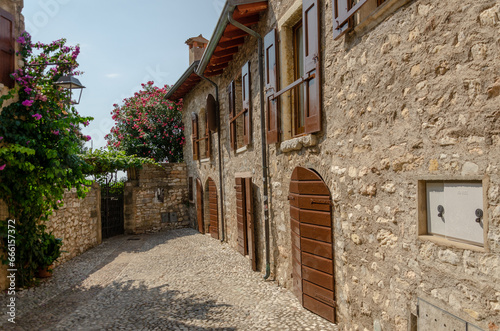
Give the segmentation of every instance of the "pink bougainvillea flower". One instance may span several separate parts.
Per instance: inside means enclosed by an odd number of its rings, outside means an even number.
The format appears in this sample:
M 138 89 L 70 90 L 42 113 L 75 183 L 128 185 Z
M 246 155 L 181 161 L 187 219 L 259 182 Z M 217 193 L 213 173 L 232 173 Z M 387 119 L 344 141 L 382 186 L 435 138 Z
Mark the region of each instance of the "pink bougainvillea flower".
M 25 36 L 22 36 L 18 38 L 17 41 L 17 42 L 21 44 L 25 44 L 26 42 L 25 38 L 23 37 Z
M 86 135 L 85 137 L 84 135 L 84 140 L 86 141 L 90 141 L 91 140 L 91 136 L 90 135 Z
M 4 139 L 2 138 L 4 137 L 0 137 L 0 140 Z
M 55 130 L 51 132 L 54 134 L 55 135 L 59 135 L 59 130 Z
M 28 107 L 32 106 L 32 105 L 34 101 L 32 100 L 24 100 L 22 103 L 23 106 Z
M 39 120 L 43 117 L 41 115 L 37 113 L 37 114 L 32 115 L 32 117 L 33 117 L 37 120 Z
M 1 166 L 0 167 L 0 171 L 4 170 L 6 166 L 6 164 L 5 164 Z
M 29 94 L 32 90 L 31 88 L 27 87 L 25 88 L 25 92 Z

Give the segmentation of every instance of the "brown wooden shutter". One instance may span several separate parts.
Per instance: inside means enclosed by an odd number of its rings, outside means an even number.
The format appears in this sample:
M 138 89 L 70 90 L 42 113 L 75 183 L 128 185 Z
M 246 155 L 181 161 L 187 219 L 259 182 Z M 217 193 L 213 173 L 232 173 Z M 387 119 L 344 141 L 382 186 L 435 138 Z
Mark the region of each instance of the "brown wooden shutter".
M 251 265 L 253 271 L 257 271 L 256 258 L 256 250 L 255 237 L 254 233 L 255 229 L 253 213 L 253 193 L 252 178 L 245 178 L 245 196 L 246 218 L 247 227 L 248 243 L 248 249 Z
M 232 121 L 232 120 L 236 114 L 235 113 L 235 105 L 236 107 L 235 100 L 235 82 L 233 81 L 232 80 L 228 87 L 229 110 L 230 134 L 230 146 L 232 150 L 236 150 L 236 122 Z
M 197 178 L 196 183 L 196 191 L 197 197 L 196 195 L 197 204 L 196 202 L 197 218 L 197 223 L 199 232 L 203 234 L 205 233 L 204 227 L 204 223 L 203 202 L 203 190 L 201 182 L 199 178 Z
M 192 131 L 192 135 L 193 153 L 193 160 L 197 160 L 199 159 L 199 155 L 198 128 L 198 116 L 196 113 L 192 113 L 192 128 L 191 126 Z
M 321 94 L 320 65 L 320 36 L 319 9 L 318 0 L 303 0 L 303 22 L 304 44 L 304 100 L 305 122 L 305 133 L 313 133 L 321 130 L 321 102 L 320 98 Z
M 274 94 L 278 92 L 278 65 L 276 41 L 276 30 L 274 29 L 264 37 L 265 77 L 265 89 L 267 109 L 267 116 L 266 120 L 267 128 L 267 144 L 276 143 L 279 141 L 279 135 L 280 121 L 278 107 L 278 98 L 274 98 Z
M 1 9 L 0 10 L 0 83 L 1 83 L 10 88 L 14 88 L 15 82 L 10 76 L 15 70 L 14 64 L 15 58 L 14 25 L 14 17 L 9 13 Z
M 236 186 L 235 185 L 236 192 L 236 197 L 237 219 L 237 231 L 238 235 L 237 239 L 238 247 L 238 251 L 243 255 L 248 255 L 247 236 L 246 211 L 245 186 L 245 182 L 243 178 L 235 178 Z
M 209 233 L 211 234 L 212 238 L 219 239 L 218 220 L 218 208 L 217 189 L 214 181 L 210 177 L 208 181 L 209 199 Z
M 206 141 L 205 145 L 206 157 L 209 158 L 211 157 L 211 132 L 209 128 L 209 117 L 208 110 L 209 109 L 205 108 L 205 129 L 206 127 L 205 133 L 205 137 Z
M 250 62 L 247 62 L 242 68 L 242 93 L 243 109 L 244 113 L 243 115 L 244 123 L 243 127 L 244 131 L 243 134 L 243 139 L 244 145 L 250 144 L 251 140 L 251 109 L 250 100 L 251 96 L 250 95 L 251 91 L 250 84 Z
M 347 15 L 349 8 L 349 0 L 334 0 L 333 5 L 333 35 L 335 40 L 339 38 L 349 30 L 349 23 L 345 23 L 343 26 L 339 26 L 341 20 Z

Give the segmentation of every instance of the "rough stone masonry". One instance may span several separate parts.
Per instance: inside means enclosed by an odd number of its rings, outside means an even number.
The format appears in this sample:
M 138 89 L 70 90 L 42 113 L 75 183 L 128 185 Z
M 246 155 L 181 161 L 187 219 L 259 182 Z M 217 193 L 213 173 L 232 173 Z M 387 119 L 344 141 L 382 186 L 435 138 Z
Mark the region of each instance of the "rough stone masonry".
M 416 325 L 418 299 L 423 299 L 467 322 L 486 330 L 497 330 L 500 325 L 500 181 L 498 166 L 500 139 L 499 119 L 500 69 L 500 4 L 494 0 L 476 1 L 386 1 L 385 8 L 400 7 L 383 13 L 337 40 L 333 38 L 332 0 L 320 1 L 322 102 L 322 131 L 305 138 L 289 138 L 269 147 L 271 202 L 271 260 L 273 277 L 286 287 L 292 287 L 290 206 L 287 200 L 291 173 L 298 166 L 314 169 L 329 187 L 334 204 L 335 290 L 338 323 L 344 330 L 405 330 Z M 239 173 L 251 174 L 257 192 L 254 197 L 258 262 L 260 270 L 264 271 L 264 226 L 262 206 L 262 175 L 259 83 L 256 39 L 248 37 L 221 76 L 211 77 L 220 88 L 225 227 L 226 239 L 232 247 L 237 247 L 237 229 L 234 178 Z M 478 248 L 420 234 L 421 202 L 426 195 L 419 188 L 429 180 L 446 181 L 478 181 L 482 186 L 486 225 L 484 245 Z M 226 87 L 241 74 L 241 68 L 249 60 L 251 69 L 252 141 L 245 151 L 232 152 L 229 145 L 229 115 Z M 269 7 L 252 28 L 263 36 L 276 27 L 281 37 L 286 25 L 281 23 L 301 10 L 302 0 L 269 1 Z M 185 156 L 189 176 L 199 177 L 205 188 L 209 177 L 219 184 L 217 143 L 213 143 L 212 159 L 202 162 L 192 160 L 192 142 L 187 138 Z M 184 123 L 190 123 L 191 112 L 203 112 L 207 93 L 214 93 L 212 86 L 202 81 L 184 97 Z M 186 124 L 186 138 L 191 136 L 191 128 Z M 282 119 L 291 110 L 282 107 Z M 189 211 L 194 215 L 195 205 Z

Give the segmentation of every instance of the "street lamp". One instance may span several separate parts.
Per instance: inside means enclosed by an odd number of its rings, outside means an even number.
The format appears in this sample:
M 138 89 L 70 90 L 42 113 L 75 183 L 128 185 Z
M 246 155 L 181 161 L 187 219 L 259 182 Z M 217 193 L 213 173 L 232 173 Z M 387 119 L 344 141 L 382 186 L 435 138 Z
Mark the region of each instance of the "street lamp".
M 70 90 L 70 103 L 73 104 L 79 104 L 81 99 L 82 92 L 85 87 L 81 83 L 78 79 L 73 76 L 68 76 L 64 75 L 66 76 L 62 76 L 53 84 L 67 90 Z M 71 90 L 76 90 L 78 89 L 80 90 L 80 94 L 78 100 L 78 102 L 74 101 L 71 100 L 72 95 L 73 91 Z

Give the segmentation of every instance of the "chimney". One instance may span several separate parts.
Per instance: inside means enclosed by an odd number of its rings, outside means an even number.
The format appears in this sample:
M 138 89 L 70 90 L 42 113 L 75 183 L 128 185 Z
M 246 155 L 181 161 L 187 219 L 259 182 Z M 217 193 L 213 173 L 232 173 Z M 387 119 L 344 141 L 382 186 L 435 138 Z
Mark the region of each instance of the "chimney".
M 189 47 L 189 65 L 190 65 L 195 61 L 199 61 L 201 58 L 207 46 L 208 42 L 207 38 L 206 40 L 201 34 L 197 37 L 190 38 L 185 42 Z

